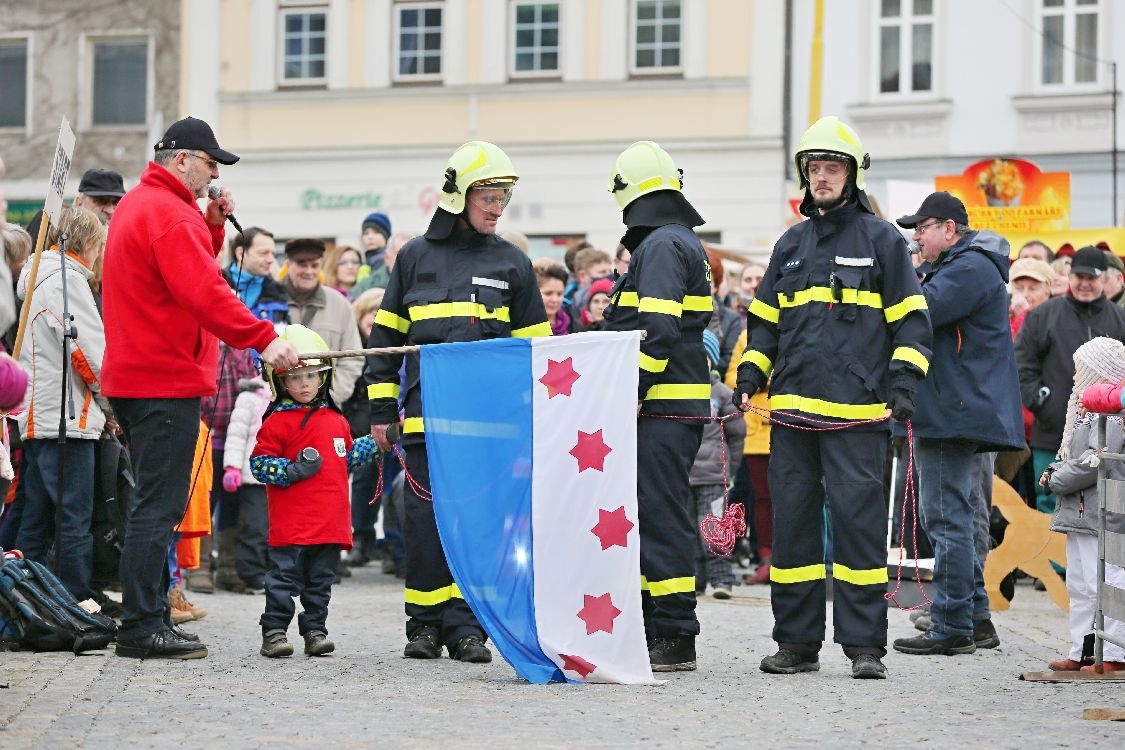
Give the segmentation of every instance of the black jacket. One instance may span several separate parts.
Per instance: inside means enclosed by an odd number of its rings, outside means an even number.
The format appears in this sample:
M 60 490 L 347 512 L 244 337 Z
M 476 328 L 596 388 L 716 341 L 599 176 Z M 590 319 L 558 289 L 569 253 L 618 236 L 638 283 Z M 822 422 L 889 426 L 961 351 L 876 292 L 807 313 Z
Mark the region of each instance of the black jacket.
M 1073 388 L 1074 367 L 1073 354 L 1081 345 L 1094 338 L 1104 336 L 1125 342 L 1125 311 L 1102 296 L 1091 303 L 1079 302 L 1069 294 L 1050 299 L 1028 313 L 1015 341 L 1015 348 L 1022 402 L 1035 416 L 1030 443 L 1031 447 L 1056 453 L 1060 447 L 1070 392 Z

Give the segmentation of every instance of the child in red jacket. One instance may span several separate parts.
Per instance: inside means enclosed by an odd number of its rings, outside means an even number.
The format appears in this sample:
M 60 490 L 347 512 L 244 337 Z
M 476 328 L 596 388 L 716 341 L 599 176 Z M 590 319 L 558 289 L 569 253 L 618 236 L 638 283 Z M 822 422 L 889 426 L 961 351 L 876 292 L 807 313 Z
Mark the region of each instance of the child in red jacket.
M 326 616 L 340 551 L 350 549 L 352 542 L 348 488 L 348 470 L 372 460 L 376 454 L 375 442 L 367 435 L 352 442 L 348 423 L 328 395 L 333 367 L 330 361 L 306 358 L 299 367 L 279 373 L 266 368 L 272 394 L 270 407 L 260 429 L 250 461 L 253 476 L 267 486 L 270 567 L 265 577 L 266 608 L 259 621 L 264 635 L 260 654 L 274 659 L 293 654 L 285 633 L 295 613 L 294 597 L 299 597 L 304 611 L 298 617 L 298 629 L 304 639 L 306 656 L 321 656 L 334 651 L 334 644 L 327 639 Z M 326 351 L 328 346 L 318 335 L 301 325 L 289 325 L 283 337 L 292 342 L 300 353 Z

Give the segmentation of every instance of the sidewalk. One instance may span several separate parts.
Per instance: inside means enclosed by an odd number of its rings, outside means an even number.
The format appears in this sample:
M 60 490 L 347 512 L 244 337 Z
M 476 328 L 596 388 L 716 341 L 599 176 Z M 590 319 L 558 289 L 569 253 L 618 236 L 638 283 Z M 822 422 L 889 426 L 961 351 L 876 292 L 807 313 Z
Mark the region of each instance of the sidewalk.
M 994 615 L 1002 647 L 962 657 L 918 657 L 889 652 L 888 681 L 857 681 L 850 678 L 850 664 L 836 645 L 825 645 L 820 673 L 773 677 L 757 670 L 761 657 L 773 651 L 767 586 L 739 586 L 730 602 L 700 598 L 699 672 L 670 674 L 662 687 L 527 685 L 499 657 L 490 665 L 467 665 L 444 658 L 431 662 L 403 659 L 402 583 L 368 565 L 335 589 L 328 625 L 338 650 L 330 657 L 269 660 L 259 656 L 262 597 L 230 594 L 190 595 L 210 616 L 188 625 L 211 649 L 206 660 L 141 662 L 101 652 L 76 657 L 70 654 L 0 653 L 0 747 L 9 750 L 28 748 L 361 748 L 766 747 L 1000 747 L 1004 748 L 1123 747 L 1125 730 L 1121 723 L 1080 719 L 1083 707 L 1125 708 L 1125 683 L 1032 683 L 1017 680 L 1020 672 L 1040 670 L 1066 646 L 1066 620 L 1044 594 L 1021 582 L 1011 609 Z M 915 634 L 905 612 L 890 610 L 891 639 Z M 288 634 L 299 644 L 295 623 Z

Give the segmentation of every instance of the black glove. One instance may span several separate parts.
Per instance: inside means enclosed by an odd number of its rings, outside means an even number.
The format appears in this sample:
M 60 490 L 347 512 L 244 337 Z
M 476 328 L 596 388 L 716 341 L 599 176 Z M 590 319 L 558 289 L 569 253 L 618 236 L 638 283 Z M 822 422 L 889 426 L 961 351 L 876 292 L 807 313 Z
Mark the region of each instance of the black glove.
M 742 411 L 743 395 L 751 397 L 765 385 L 767 378 L 760 368 L 750 362 L 739 366 L 737 373 L 737 380 L 732 399 L 734 406 Z
M 887 406 L 891 409 L 893 419 L 900 422 L 906 422 L 911 418 L 915 410 L 914 397 L 914 393 L 909 390 L 901 388 L 892 388 L 889 395 Z
M 318 473 L 321 468 L 322 459 L 318 451 L 312 448 L 305 448 L 300 451 L 296 460 L 290 463 L 286 470 L 286 474 L 290 484 L 306 479 Z

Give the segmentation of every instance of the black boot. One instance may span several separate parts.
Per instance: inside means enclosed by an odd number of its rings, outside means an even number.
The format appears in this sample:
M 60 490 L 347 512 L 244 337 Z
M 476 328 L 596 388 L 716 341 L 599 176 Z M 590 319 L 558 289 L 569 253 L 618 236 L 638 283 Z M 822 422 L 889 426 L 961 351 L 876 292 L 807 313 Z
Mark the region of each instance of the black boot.
M 781 647 L 775 654 L 765 657 L 760 664 L 761 671 L 774 674 L 793 674 L 803 672 L 814 672 L 820 669 L 818 654 L 802 654 L 787 648 Z
M 437 628 L 425 626 L 417 629 L 410 636 L 409 642 L 404 649 L 404 656 L 409 658 L 428 659 L 435 659 L 440 657 L 442 648 Z
M 460 638 L 450 655 L 453 659 L 465 662 L 476 663 L 488 663 L 492 661 L 492 654 L 480 638 L 474 635 L 470 635 Z
M 657 636 L 652 639 L 652 644 L 649 649 L 649 660 L 653 672 L 696 671 L 696 661 L 695 640 L 693 636 Z

